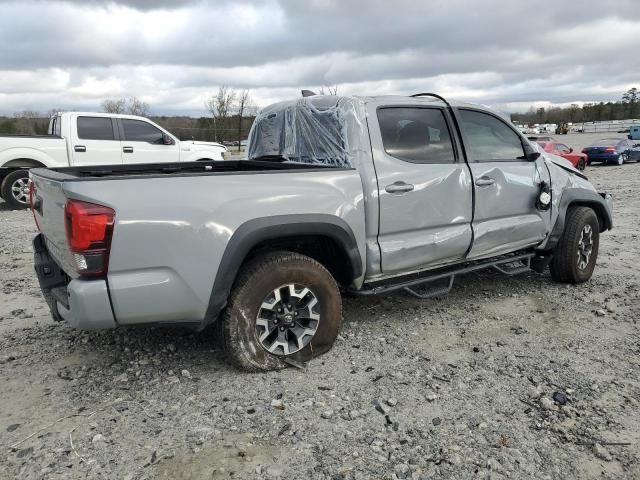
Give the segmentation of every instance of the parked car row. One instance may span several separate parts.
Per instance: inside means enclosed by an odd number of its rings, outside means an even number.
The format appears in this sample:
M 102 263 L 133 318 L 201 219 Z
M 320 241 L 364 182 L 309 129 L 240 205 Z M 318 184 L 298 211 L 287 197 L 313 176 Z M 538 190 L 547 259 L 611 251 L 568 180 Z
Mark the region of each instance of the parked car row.
M 542 147 L 544 151 L 561 157 L 571 162 L 573 166 L 580 170 L 584 170 L 585 166 L 595 162 L 600 162 L 604 164 L 611 163 L 621 165 L 629 161 L 640 161 L 640 143 L 631 139 L 609 138 L 601 139 L 585 148 L 580 152 L 575 152 L 574 149 L 560 142 L 555 141 L 551 136 L 545 136 L 536 135 L 527 137 L 530 141 L 534 141 Z

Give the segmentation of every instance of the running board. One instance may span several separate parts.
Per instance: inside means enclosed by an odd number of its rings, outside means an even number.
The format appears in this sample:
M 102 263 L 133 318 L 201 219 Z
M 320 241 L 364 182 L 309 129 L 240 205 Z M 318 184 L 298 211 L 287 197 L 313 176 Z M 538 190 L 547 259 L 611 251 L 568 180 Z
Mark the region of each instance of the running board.
M 435 287 L 425 292 L 419 292 L 414 289 L 414 287 L 408 286 L 403 288 L 404 291 L 417 298 L 422 299 L 427 299 L 435 297 L 447 295 L 451 291 L 454 281 L 455 275 L 451 275 L 449 278 L 448 285 L 443 287 Z
M 486 269 L 493 268 L 507 275 L 513 275 L 530 271 L 531 267 L 531 261 L 537 254 L 530 252 L 496 258 L 466 263 L 461 266 L 454 267 L 443 270 L 427 272 L 422 276 L 408 280 L 400 278 L 395 284 L 386 282 L 382 285 L 366 287 L 360 290 L 348 290 L 352 294 L 360 296 L 368 296 L 386 293 L 403 289 L 408 293 L 418 298 L 425 299 L 446 294 L 451 290 L 455 276 Z M 412 287 L 445 279 L 449 281 L 448 286 L 433 289 L 423 293 L 418 292 Z

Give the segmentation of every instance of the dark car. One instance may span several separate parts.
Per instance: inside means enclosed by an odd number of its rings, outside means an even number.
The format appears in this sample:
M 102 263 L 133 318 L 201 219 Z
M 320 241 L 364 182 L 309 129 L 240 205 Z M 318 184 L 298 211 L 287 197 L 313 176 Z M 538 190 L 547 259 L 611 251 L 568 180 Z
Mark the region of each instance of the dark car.
M 589 164 L 595 162 L 610 163 L 614 163 L 621 165 L 626 161 L 640 161 L 640 146 L 633 141 L 627 139 L 611 138 L 602 139 L 583 149 L 581 152 L 587 154 Z

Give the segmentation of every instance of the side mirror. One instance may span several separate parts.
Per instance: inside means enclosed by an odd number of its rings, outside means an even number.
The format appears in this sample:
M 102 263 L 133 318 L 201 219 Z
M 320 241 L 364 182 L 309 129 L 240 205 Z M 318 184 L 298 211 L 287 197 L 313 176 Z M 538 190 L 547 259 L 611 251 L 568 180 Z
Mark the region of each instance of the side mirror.
M 163 134 L 163 144 L 166 145 L 174 145 L 175 143 L 173 139 L 173 138 L 166 134 Z
M 538 152 L 537 151 L 533 152 L 530 152 L 526 154 L 526 160 L 529 161 L 535 161 L 542 155 Z
M 574 150 L 571 146 L 569 149 L 569 153 L 573 153 Z

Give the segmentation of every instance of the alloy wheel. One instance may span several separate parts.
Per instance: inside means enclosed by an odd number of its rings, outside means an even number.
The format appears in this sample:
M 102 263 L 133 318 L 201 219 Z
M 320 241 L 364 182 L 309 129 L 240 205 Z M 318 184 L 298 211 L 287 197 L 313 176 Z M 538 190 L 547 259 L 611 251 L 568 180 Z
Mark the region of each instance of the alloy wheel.
M 29 190 L 29 178 L 18 178 L 12 183 L 11 188 L 11 194 L 14 199 L 18 202 L 27 206 L 28 202 Z
M 316 334 L 321 317 L 318 310 L 319 304 L 317 296 L 308 287 L 297 284 L 288 284 L 276 288 L 266 296 L 261 305 L 256 319 L 255 330 L 256 337 L 263 348 L 275 355 L 284 356 L 296 353 L 305 348 Z
M 584 270 L 589 264 L 589 263 L 593 249 L 593 230 L 591 224 L 586 224 L 583 229 L 581 233 L 580 238 L 578 245 L 577 252 L 577 265 L 580 270 Z

